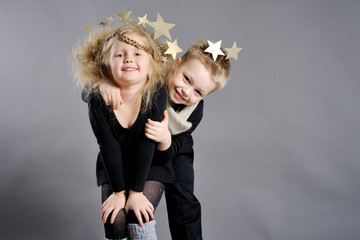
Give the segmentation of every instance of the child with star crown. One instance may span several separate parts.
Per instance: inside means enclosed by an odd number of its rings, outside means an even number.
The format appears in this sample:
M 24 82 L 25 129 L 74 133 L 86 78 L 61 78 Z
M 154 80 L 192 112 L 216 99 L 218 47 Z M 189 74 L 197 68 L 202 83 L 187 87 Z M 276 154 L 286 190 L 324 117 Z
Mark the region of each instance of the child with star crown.
M 140 25 L 128 23 L 121 26 L 104 26 L 93 30 L 85 43 L 81 44 L 74 50 L 75 76 L 79 85 L 83 90 L 83 98 L 88 104 L 90 123 L 100 149 L 97 159 L 96 167 L 97 185 L 101 186 L 102 202 L 101 211 L 105 229 L 105 238 L 110 239 L 156 239 L 154 213 L 164 190 L 164 184 L 172 182 L 173 178 L 172 172 L 169 166 L 170 162 L 152 163 L 155 147 L 155 142 L 145 136 L 145 125 L 148 118 L 160 122 L 166 107 L 167 97 L 166 90 L 162 86 L 161 82 L 165 75 L 165 67 L 161 60 L 161 43 L 153 39 L 152 33 Z M 123 89 L 121 93 L 123 104 L 114 110 L 106 105 L 95 86 L 104 79 Z
M 167 109 L 164 113 L 164 118 L 161 122 L 150 120 L 146 123 L 145 133 L 148 138 L 158 142 L 156 154 L 153 161 L 156 162 L 162 162 L 170 158 L 175 175 L 175 182 L 166 184 L 165 192 L 169 225 L 172 239 L 202 239 L 201 218 L 201 207 L 200 203 L 194 194 L 194 175 L 193 162 L 194 158 L 192 133 L 196 128 L 202 119 L 204 102 L 203 98 L 211 93 L 224 87 L 230 75 L 230 60 L 225 57 L 217 57 L 215 62 L 212 55 L 206 51 L 209 47 L 208 43 L 192 45 L 182 57 L 175 60 L 168 71 L 166 85 L 169 101 Z M 109 83 L 103 82 L 100 85 L 100 93 L 103 97 L 106 104 L 111 106 L 115 109 L 121 106 L 122 101 L 120 93 L 123 90 Z

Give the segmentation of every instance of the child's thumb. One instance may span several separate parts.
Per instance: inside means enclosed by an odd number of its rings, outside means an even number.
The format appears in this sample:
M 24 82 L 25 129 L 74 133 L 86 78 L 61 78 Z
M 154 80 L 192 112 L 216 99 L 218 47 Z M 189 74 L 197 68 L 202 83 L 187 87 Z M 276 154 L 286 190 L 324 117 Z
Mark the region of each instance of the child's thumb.
M 168 114 L 166 109 L 164 112 L 164 115 L 163 122 L 168 123 Z

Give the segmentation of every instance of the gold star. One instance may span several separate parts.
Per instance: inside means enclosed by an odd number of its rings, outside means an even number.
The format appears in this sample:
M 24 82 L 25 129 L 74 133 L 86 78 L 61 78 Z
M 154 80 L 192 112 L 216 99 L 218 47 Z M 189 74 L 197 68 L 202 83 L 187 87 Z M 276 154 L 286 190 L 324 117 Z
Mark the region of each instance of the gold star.
M 244 48 L 238 48 L 236 42 L 236 40 L 233 44 L 232 48 L 225 48 L 225 49 L 228 53 L 227 57 L 225 58 L 227 59 L 231 57 L 235 59 L 236 60 L 238 60 L 238 53 Z
M 87 32 L 91 32 L 92 28 L 92 26 L 86 26 L 86 30 Z
M 215 62 L 218 55 L 224 55 L 224 54 L 221 50 L 221 48 L 220 50 L 222 40 L 219 41 L 215 43 L 215 44 L 208 40 L 209 47 L 203 51 L 213 54 L 212 55 Z
M 112 23 L 114 20 L 112 16 L 106 18 L 107 20 L 107 22 Z
M 100 22 L 99 25 L 103 26 L 103 27 L 107 25 L 107 22 Z
M 130 20 L 130 16 L 132 12 L 133 11 L 130 11 L 126 12 L 124 8 L 123 8 L 121 13 L 116 14 L 121 18 L 122 22 L 126 21 L 126 20 L 130 21 L 131 19 Z
M 176 57 L 177 53 L 182 52 L 182 49 L 178 47 L 177 43 L 177 39 L 172 43 L 168 41 L 166 41 L 168 45 L 168 47 L 169 47 L 165 53 L 166 54 L 171 54 L 174 60 L 176 59 Z
M 168 61 L 168 60 L 164 55 L 163 57 L 162 55 L 161 60 L 163 63 L 167 63 Z
M 147 19 L 147 14 L 145 14 L 143 18 L 139 17 L 138 16 L 139 22 L 137 25 L 143 24 L 142 25 L 142 26 L 146 26 L 144 25 L 149 22 Z
M 206 43 L 204 39 L 204 37 L 203 37 L 195 43 L 197 44 L 195 45 L 202 46 Z
M 165 23 L 163 19 L 158 12 L 157 17 L 157 21 L 155 22 L 150 22 L 147 24 L 156 29 L 155 30 L 154 39 L 155 39 L 161 36 L 161 35 L 165 35 L 169 40 L 171 40 L 171 36 L 170 35 L 169 30 L 175 26 L 175 24 L 167 23 Z

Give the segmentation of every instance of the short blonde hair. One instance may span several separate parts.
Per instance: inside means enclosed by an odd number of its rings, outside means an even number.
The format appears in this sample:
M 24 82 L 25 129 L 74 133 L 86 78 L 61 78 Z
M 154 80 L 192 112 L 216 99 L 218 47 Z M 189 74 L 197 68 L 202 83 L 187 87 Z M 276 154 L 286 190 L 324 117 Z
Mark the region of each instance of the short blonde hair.
M 231 67 L 230 64 L 230 60 L 224 56 L 220 56 L 214 61 L 211 54 L 204 51 L 210 46 L 206 43 L 202 45 L 197 44 L 193 44 L 182 57 L 180 64 L 184 64 L 188 61 L 196 59 L 203 63 L 204 65 L 209 71 L 215 83 L 215 88 L 212 92 L 221 89 L 226 86 L 228 78 L 230 77 L 230 71 Z M 226 50 L 220 49 L 224 52 Z
M 116 41 L 120 40 L 139 48 L 144 47 L 143 50 L 149 54 L 150 62 L 150 68 L 152 70 L 139 95 L 142 99 L 142 110 L 146 110 L 152 105 L 151 102 L 153 95 L 160 85 L 159 83 L 163 83 L 165 78 L 167 66 L 163 63 L 161 58 L 164 50 L 164 43 L 153 39 L 153 33 L 141 25 L 137 25 L 135 20 L 125 24 L 126 25 L 109 26 L 107 25 L 98 27 L 92 30 L 84 44 L 79 44 L 73 52 L 74 64 L 74 75 L 78 86 L 82 88 L 88 94 L 96 90 L 95 86 L 104 80 L 114 82 L 110 67 L 111 48 L 115 45 Z M 144 42 L 143 46 L 132 40 L 125 41 L 122 37 L 123 35 L 132 33 L 135 33 L 139 35 Z

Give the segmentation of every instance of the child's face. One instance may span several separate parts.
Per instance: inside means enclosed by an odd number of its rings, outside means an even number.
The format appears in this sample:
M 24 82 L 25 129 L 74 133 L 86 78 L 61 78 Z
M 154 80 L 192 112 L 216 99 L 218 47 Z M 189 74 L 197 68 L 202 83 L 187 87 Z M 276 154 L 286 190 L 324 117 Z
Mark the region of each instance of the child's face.
M 146 80 L 149 73 L 150 68 L 149 64 L 150 62 L 150 58 L 148 54 L 143 50 L 137 48 L 124 42 L 117 40 L 111 52 L 110 60 L 110 64 L 112 75 L 116 83 L 120 86 L 132 85 L 137 84 L 144 84 Z M 144 45 L 143 41 L 139 35 L 135 33 L 131 33 L 129 34 L 125 34 L 125 36 L 131 39 L 136 41 L 141 44 Z
M 194 104 L 198 102 L 215 89 L 215 83 L 212 78 L 210 72 L 206 68 L 202 62 L 196 59 L 189 60 L 181 65 L 181 59 L 179 59 L 173 64 L 178 64 L 172 79 L 171 78 L 168 85 L 169 91 L 169 96 L 172 102 L 179 104 L 190 105 Z

